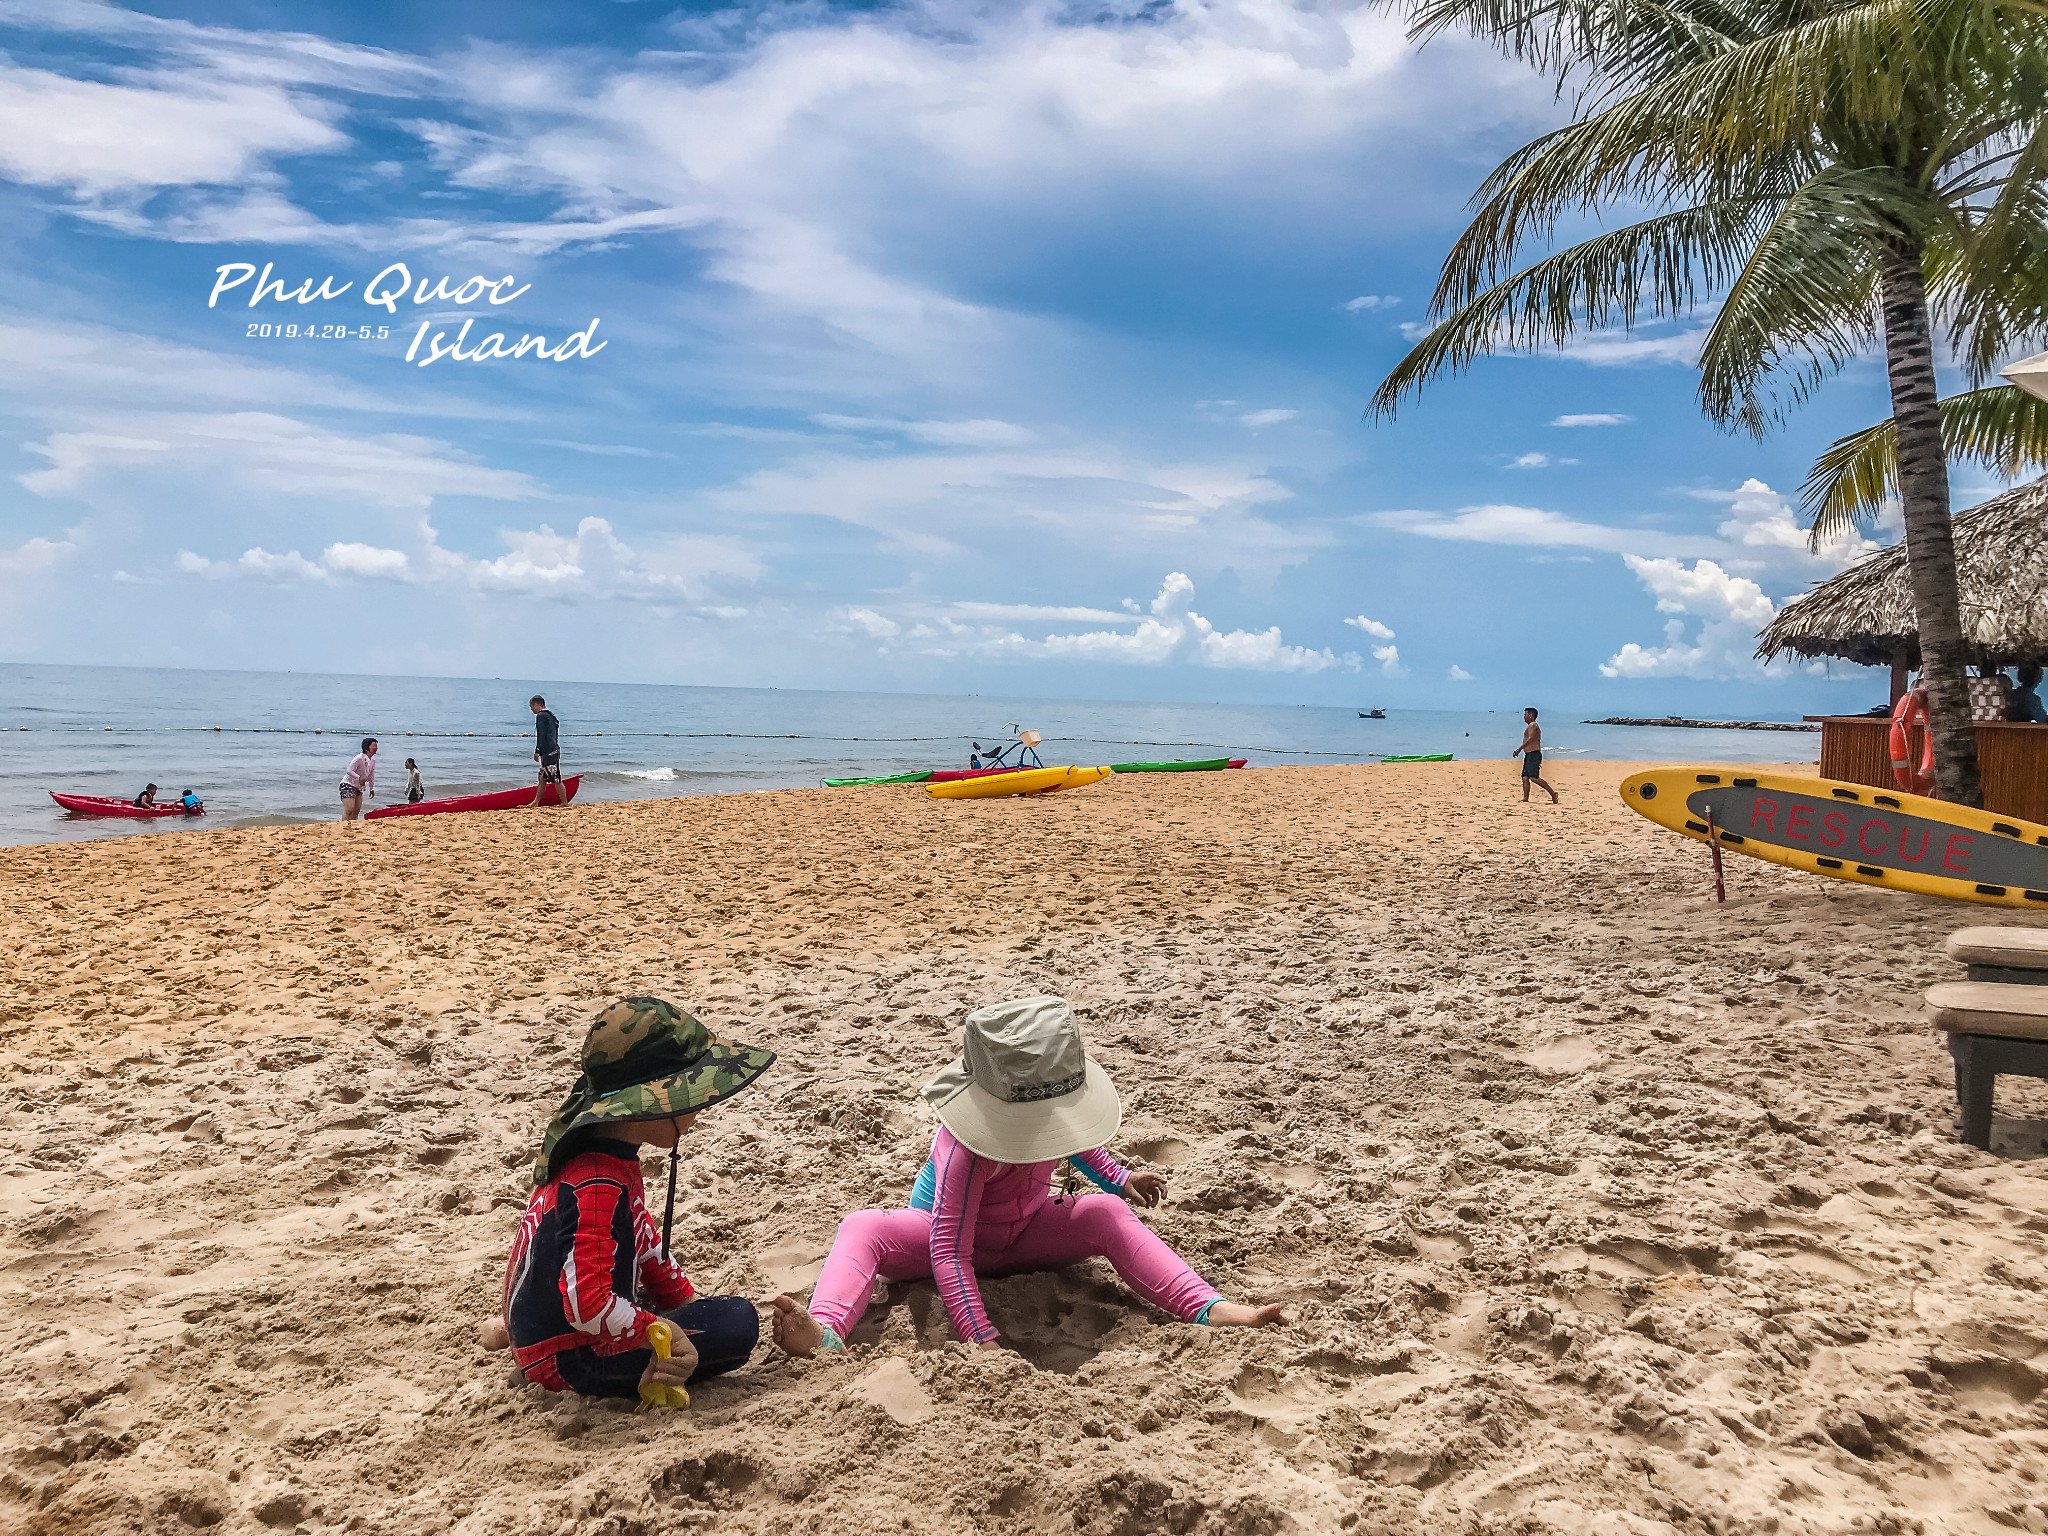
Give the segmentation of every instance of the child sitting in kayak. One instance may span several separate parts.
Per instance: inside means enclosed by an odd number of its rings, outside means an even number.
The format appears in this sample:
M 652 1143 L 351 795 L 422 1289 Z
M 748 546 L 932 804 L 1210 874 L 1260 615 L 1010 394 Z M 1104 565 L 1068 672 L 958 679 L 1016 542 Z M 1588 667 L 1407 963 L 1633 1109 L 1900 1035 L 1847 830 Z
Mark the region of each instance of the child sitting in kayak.
M 493 1350 L 510 1346 L 525 1380 L 549 1389 L 633 1399 L 644 1385 L 668 1387 L 732 1371 L 747 1361 L 759 1337 L 759 1316 L 751 1299 L 732 1296 L 699 1297 L 669 1250 L 678 1144 L 702 1112 L 749 1087 L 776 1059 L 771 1051 L 719 1041 L 695 1018 L 654 997 L 628 997 L 608 1007 L 592 1024 L 583 1046 L 583 1071 L 546 1130 L 535 1170 L 535 1186 L 515 1238 L 504 1284 L 502 1316 L 483 1325 L 480 1341 Z M 668 1204 L 659 1230 L 646 1208 L 639 1153 L 642 1146 L 670 1151 Z M 670 1356 L 659 1359 L 648 1330 L 659 1320 L 670 1324 Z
M 149 783 L 134 799 L 132 803 L 135 808 L 154 808 L 156 801 L 157 786 L 153 783 Z
M 967 1015 L 963 1054 L 923 1090 L 941 1123 L 907 1209 L 857 1211 L 843 1219 L 806 1311 L 787 1295 L 775 1298 L 774 1339 L 788 1354 L 840 1348 L 868 1305 L 874 1281 L 934 1278 L 957 1336 L 984 1349 L 997 1349 L 999 1334 L 983 1306 L 977 1276 L 1063 1268 L 1090 1257 L 1105 1257 L 1138 1295 L 1179 1319 L 1209 1325 L 1255 1327 L 1284 1322 L 1282 1307 L 1227 1302 L 1139 1219 L 1126 1200 L 1155 1206 L 1166 1188 L 1158 1173 L 1129 1173 L 1101 1148 L 1120 1124 L 1121 1106 L 1112 1083 L 1085 1050 L 1069 1005 L 1058 997 L 1037 997 L 986 1006 Z M 1053 1166 L 1063 1158 L 1103 1192 L 1055 1200 L 1048 1193 Z

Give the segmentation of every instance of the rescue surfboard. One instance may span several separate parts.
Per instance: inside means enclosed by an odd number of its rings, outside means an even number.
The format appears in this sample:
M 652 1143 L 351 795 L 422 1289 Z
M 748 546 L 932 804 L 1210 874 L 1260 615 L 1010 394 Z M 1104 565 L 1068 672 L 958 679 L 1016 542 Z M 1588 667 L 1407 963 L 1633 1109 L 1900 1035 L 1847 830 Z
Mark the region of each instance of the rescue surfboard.
M 1699 766 L 1656 769 L 1631 775 L 1620 785 L 1623 803 L 1649 820 L 1698 842 L 1709 841 L 1709 812 L 1714 836 L 1724 850 L 1849 882 L 2008 907 L 2048 909 L 2048 826 L 1906 793 L 1808 776 Z

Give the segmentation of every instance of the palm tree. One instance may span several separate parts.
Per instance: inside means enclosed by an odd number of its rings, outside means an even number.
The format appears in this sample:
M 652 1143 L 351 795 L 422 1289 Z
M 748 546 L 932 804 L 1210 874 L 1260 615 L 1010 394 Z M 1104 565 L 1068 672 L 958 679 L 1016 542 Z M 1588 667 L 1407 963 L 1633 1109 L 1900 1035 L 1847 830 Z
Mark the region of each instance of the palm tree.
M 2048 403 L 2008 384 L 1965 391 L 1939 401 L 1943 441 L 1949 459 L 1966 459 L 2010 481 L 2048 470 Z M 1816 548 L 1875 515 L 1897 490 L 1896 437 L 1892 421 L 1886 420 L 1839 439 L 1820 456 L 1802 488 L 1802 503 L 1812 516 L 1812 543 Z
M 1702 406 L 1716 423 L 1760 435 L 1837 371 L 1881 342 L 1886 359 L 1908 559 L 1936 743 L 1937 794 L 1967 804 L 1978 800 L 1934 359 L 1937 317 L 1975 382 L 2048 312 L 2048 35 L 2033 0 L 1419 0 L 1410 21 L 1421 38 L 1459 26 L 1486 36 L 1578 93 L 1584 116 L 1512 154 L 1479 190 L 1476 215 L 1447 258 L 1431 307 L 1437 322 L 1377 390 L 1373 409 L 1386 415 L 1425 381 L 1497 350 L 1559 345 L 1581 330 L 1688 316 L 1719 299 L 1700 354 Z M 1650 205 L 1649 216 L 1518 265 L 1527 246 L 1611 204 Z

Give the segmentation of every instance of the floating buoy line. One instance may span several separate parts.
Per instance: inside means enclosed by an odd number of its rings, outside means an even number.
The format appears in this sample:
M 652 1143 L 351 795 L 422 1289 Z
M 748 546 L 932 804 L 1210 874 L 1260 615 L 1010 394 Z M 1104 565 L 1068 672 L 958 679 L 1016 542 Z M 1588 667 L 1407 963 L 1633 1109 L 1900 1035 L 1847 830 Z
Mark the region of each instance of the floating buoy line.
M 563 732 L 564 740 L 605 738 L 630 739 L 801 741 L 842 744 L 900 745 L 963 742 L 964 736 L 849 736 L 800 733 L 751 733 L 728 731 L 603 731 L 583 733 Z M 190 726 L 186 727 L 38 726 L 17 726 L 19 733 L 156 735 L 197 734 L 336 736 L 348 739 L 373 732 L 325 727 Z M 1220 751 L 1269 753 L 1297 757 L 1326 757 L 1355 761 L 1381 754 L 1222 742 L 1045 736 L 1042 747 L 1056 744 L 1216 749 Z M 530 732 L 404 730 L 391 733 L 392 738 L 443 739 L 531 740 Z

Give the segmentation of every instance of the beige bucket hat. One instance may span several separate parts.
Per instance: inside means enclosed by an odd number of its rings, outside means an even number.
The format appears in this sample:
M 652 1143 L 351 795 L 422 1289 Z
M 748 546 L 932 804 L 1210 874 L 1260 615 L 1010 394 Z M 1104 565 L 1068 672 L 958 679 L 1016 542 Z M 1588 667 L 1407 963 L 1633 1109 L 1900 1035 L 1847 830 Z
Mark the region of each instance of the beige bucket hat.
M 1121 1104 L 1113 1085 L 1100 1065 L 1087 1056 L 1070 1005 L 1058 996 L 1038 996 L 985 1005 L 966 1015 L 962 1056 L 927 1083 L 923 1094 L 947 1129 L 970 1151 L 997 1161 L 1024 1164 L 1054 1160 L 1102 1145 L 1113 1136 L 1121 1121 Z

